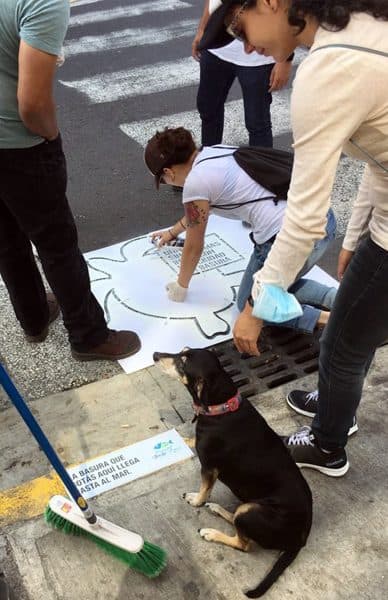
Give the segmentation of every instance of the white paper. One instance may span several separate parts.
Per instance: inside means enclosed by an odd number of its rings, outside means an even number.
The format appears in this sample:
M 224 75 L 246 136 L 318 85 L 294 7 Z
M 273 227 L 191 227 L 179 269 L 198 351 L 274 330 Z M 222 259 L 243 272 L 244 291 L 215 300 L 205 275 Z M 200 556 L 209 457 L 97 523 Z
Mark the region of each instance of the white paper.
M 193 453 L 176 431 L 173 429 L 137 443 L 68 469 L 68 473 L 83 496 L 88 499 L 169 466 L 176 463 L 194 457 Z
M 85 255 L 89 268 L 93 292 L 103 308 L 110 328 L 119 330 L 128 329 L 136 331 L 142 342 L 142 349 L 132 357 L 119 361 L 125 372 L 130 373 L 152 365 L 154 352 L 178 352 L 186 346 L 196 348 L 205 347 L 231 339 L 233 324 L 238 314 L 236 299 L 239 285 L 254 246 L 249 238 L 249 230 L 238 221 L 212 215 L 209 220 L 205 242 L 205 248 L 197 270 L 191 281 L 187 297 L 184 303 L 174 302 L 168 299 L 165 287 L 168 282 L 176 281 L 182 249 L 171 247 L 158 250 L 150 241 L 150 236 L 143 236 L 92 252 Z M 339 284 L 317 266 L 307 275 L 329 285 Z

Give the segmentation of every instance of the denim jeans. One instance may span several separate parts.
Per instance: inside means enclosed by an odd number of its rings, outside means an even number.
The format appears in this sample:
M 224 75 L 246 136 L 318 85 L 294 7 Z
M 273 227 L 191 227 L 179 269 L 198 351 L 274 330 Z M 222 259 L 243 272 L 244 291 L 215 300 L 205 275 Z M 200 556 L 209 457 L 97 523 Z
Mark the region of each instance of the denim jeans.
M 65 158 L 62 150 L 61 137 L 26 149 L 0 149 L 0 272 L 7 288 L 16 315 L 24 331 L 30 335 L 38 335 L 48 323 L 49 313 L 44 286 L 32 253 L 30 240 L 35 244 L 47 279 L 61 307 L 64 323 L 68 330 L 70 343 L 75 350 L 86 351 L 104 341 L 109 334 L 102 309 L 91 292 L 87 266 L 78 246 L 77 229 L 66 196 L 67 175 Z
M 273 64 L 252 67 L 240 66 L 223 60 L 206 50 L 201 52 L 200 63 L 200 81 L 197 96 L 197 106 L 202 123 L 201 143 L 205 146 L 210 146 L 222 143 L 224 123 L 224 106 L 230 89 L 236 77 L 241 85 L 244 106 L 245 124 L 249 134 L 249 145 L 258 146 L 272 147 L 273 143 L 270 107 L 272 100 L 271 94 L 268 90 L 270 86 L 269 82 Z
M 302 278 L 320 259 L 335 236 L 336 222 L 333 211 L 329 209 L 326 230 L 326 235 L 323 239 L 316 242 L 312 251 L 298 275 L 295 282 L 288 290 L 295 295 L 301 305 L 304 313 L 298 318 L 282 323 L 281 326 L 288 327 L 311 333 L 316 325 L 321 309 L 331 310 L 337 292 L 336 288 L 324 285 L 311 279 Z M 237 307 L 242 311 L 251 292 L 254 274 L 261 269 L 274 241 L 261 244 L 256 244 L 242 279 L 239 289 L 237 300 Z
M 340 285 L 331 315 L 322 337 L 319 362 L 319 393 L 318 412 L 313 421 L 312 428 L 318 442 L 324 449 L 331 450 L 345 446 L 348 438 L 347 433 L 360 401 L 366 372 L 376 348 L 388 338 L 388 252 L 367 238 L 360 245 L 346 270 Z

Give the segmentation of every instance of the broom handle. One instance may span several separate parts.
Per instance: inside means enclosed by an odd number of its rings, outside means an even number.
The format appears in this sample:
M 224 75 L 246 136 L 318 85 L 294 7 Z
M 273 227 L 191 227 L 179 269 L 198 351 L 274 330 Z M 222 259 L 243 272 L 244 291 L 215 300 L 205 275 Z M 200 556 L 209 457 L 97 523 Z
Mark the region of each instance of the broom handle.
M 32 434 L 45 454 L 71 496 L 89 523 L 96 523 L 97 519 L 94 513 L 76 487 L 44 433 L 40 426 L 34 417 L 2 364 L 0 362 L 0 382 L 13 404 L 20 414 Z

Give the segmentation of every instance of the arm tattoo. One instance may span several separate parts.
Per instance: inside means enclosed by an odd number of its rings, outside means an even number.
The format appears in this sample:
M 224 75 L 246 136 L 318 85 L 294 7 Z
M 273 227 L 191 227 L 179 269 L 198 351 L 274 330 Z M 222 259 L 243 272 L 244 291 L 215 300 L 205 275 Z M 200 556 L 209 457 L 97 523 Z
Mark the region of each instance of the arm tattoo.
M 186 224 L 187 228 L 191 228 L 202 223 L 207 223 L 208 216 L 205 210 L 201 208 L 199 208 L 195 202 L 192 201 L 185 203 L 185 208 Z

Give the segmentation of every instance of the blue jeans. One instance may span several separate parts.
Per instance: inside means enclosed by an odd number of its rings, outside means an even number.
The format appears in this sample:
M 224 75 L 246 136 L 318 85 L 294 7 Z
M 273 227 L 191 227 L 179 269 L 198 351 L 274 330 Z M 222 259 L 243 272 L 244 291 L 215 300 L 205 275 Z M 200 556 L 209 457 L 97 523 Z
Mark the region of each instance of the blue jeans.
M 206 50 L 201 52 L 200 63 L 200 81 L 197 96 L 197 106 L 202 123 L 201 143 L 205 146 L 210 146 L 222 143 L 224 123 L 224 106 L 230 89 L 236 77 L 241 85 L 244 105 L 245 125 L 249 133 L 249 145 L 258 146 L 272 147 L 273 143 L 270 108 L 272 97 L 268 90 L 273 64 L 251 67 L 239 66 L 221 59 Z
M 324 449 L 331 450 L 345 446 L 348 438 L 347 433 L 360 402 L 365 375 L 375 351 L 388 337 L 388 319 L 387 315 L 388 297 L 388 252 L 368 238 L 361 243 L 345 271 L 328 324 L 321 339 L 321 345 L 319 361 L 319 394 L 318 411 L 311 427 L 319 443 Z
M 316 242 L 312 251 L 298 275 L 294 284 L 290 286 L 289 291 L 294 294 L 301 305 L 304 313 L 298 318 L 282 323 L 281 326 L 288 327 L 311 333 L 316 325 L 321 309 L 331 310 L 337 292 L 336 288 L 324 285 L 311 279 L 302 278 L 320 259 L 335 236 L 336 222 L 333 211 L 329 209 L 328 215 L 325 238 Z M 261 269 L 274 241 L 261 244 L 256 244 L 242 279 L 239 289 L 237 300 L 237 307 L 242 311 L 251 292 L 254 274 Z

